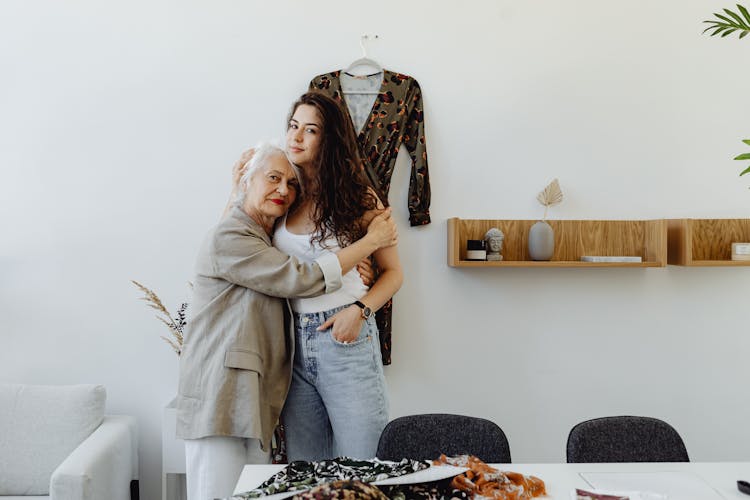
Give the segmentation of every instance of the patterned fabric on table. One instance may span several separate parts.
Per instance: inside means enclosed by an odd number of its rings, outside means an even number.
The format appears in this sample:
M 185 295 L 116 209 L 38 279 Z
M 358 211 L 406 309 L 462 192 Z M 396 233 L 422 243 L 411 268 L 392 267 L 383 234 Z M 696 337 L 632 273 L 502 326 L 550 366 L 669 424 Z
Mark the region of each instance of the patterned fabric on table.
M 545 482 L 537 477 L 524 475 L 520 473 L 495 469 L 476 457 L 469 455 L 462 455 L 451 457 L 441 455 L 439 459 L 433 462 L 435 465 L 446 464 L 469 468 L 465 473 L 452 477 L 451 486 L 465 492 L 472 498 L 478 498 L 490 500 L 529 500 L 533 498 L 547 495 Z
M 353 480 L 340 480 L 321 485 L 309 490 L 294 496 L 292 500 L 332 500 L 336 499 L 351 500 L 388 500 L 388 498 L 377 486 Z
M 451 486 L 451 478 L 427 483 L 383 486 L 377 486 L 356 481 L 337 481 L 318 486 L 312 489 L 294 496 L 292 500 L 336 500 L 341 499 L 350 500 L 468 500 L 472 497 L 466 492 L 455 489 Z
M 244 500 L 278 493 L 296 491 L 304 491 L 325 483 L 329 483 L 338 480 L 355 480 L 367 483 L 392 477 L 397 477 L 431 467 L 428 462 L 404 459 L 399 462 L 384 462 L 376 459 L 368 460 L 358 460 L 346 457 L 340 457 L 335 459 L 317 462 L 295 461 L 263 483 L 256 489 L 233 496 L 234 500 Z
M 448 478 L 442 480 L 424 483 L 383 486 L 379 487 L 387 497 L 392 500 L 468 500 L 472 498 L 471 493 L 454 488 L 452 484 L 452 478 Z

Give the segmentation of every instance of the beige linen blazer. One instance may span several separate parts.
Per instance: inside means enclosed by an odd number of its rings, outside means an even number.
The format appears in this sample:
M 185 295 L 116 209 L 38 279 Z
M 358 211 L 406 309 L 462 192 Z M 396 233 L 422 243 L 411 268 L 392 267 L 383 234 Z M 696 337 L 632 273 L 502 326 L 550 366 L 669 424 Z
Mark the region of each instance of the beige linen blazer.
M 285 297 L 310 297 L 337 290 L 341 285 L 341 267 L 335 254 L 327 253 L 313 263 L 302 262 L 275 249 L 265 231 L 244 212 L 239 205 L 234 205 L 229 213 L 206 238 L 198 255 L 191 310 L 180 359 L 180 372 L 177 406 L 177 436 L 184 439 L 195 439 L 208 436 L 231 436 L 259 439 L 267 451 L 290 384 L 294 349 L 294 336 L 289 327 L 289 316 Z

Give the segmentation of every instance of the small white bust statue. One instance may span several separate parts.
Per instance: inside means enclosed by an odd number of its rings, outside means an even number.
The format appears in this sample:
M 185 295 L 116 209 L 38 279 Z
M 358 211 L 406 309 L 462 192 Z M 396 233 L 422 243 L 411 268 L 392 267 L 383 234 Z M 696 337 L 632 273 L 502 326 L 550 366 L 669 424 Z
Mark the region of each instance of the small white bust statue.
M 504 235 L 502 231 L 496 228 L 491 228 L 486 232 L 485 237 L 487 252 L 486 261 L 499 261 L 503 260 L 503 256 L 501 255 L 504 239 Z

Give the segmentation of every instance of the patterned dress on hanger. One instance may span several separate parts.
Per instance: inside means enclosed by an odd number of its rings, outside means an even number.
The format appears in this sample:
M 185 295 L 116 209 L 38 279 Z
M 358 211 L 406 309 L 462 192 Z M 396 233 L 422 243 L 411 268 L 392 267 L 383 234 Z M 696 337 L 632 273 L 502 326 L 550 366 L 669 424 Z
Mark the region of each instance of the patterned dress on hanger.
M 349 75 L 339 70 L 316 76 L 310 83 L 310 89 L 323 92 L 341 103 L 349 114 L 358 133 L 357 140 L 369 180 L 382 198 L 387 200 L 399 147 L 403 144 L 411 158 L 411 172 L 408 193 L 408 205 L 410 225 L 415 226 L 430 224 L 430 191 L 424 123 L 424 115 L 421 90 L 417 81 L 410 76 L 386 70 L 381 73 L 360 77 Z M 356 104 L 354 98 L 348 99 L 342 87 L 342 77 L 343 78 L 369 80 L 376 91 L 371 99 L 371 107 L 367 113 L 353 112 L 362 109 L 362 96 Z M 381 353 L 384 366 L 391 363 L 391 336 L 392 300 L 390 300 L 375 314 L 380 335 Z

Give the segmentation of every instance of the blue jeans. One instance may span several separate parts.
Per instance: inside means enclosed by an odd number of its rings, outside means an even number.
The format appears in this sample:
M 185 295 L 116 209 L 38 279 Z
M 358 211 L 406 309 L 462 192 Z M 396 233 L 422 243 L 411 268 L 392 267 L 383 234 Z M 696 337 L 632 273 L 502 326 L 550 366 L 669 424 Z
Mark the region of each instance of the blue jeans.
M 282 414 L 287 444 L 288 460 L 320 460 L 343 456 L 365 459 L 375 457 L 379 437 L 388 420 L 388 403 L 377 329 L 374 317 L 364 322 L 357 340 L 347 344 L 335 341 L 330 330 L 316 331 L 317 327 L 347 305 L 324 312 L 293 314 L 296 344 L 292 382 Z

